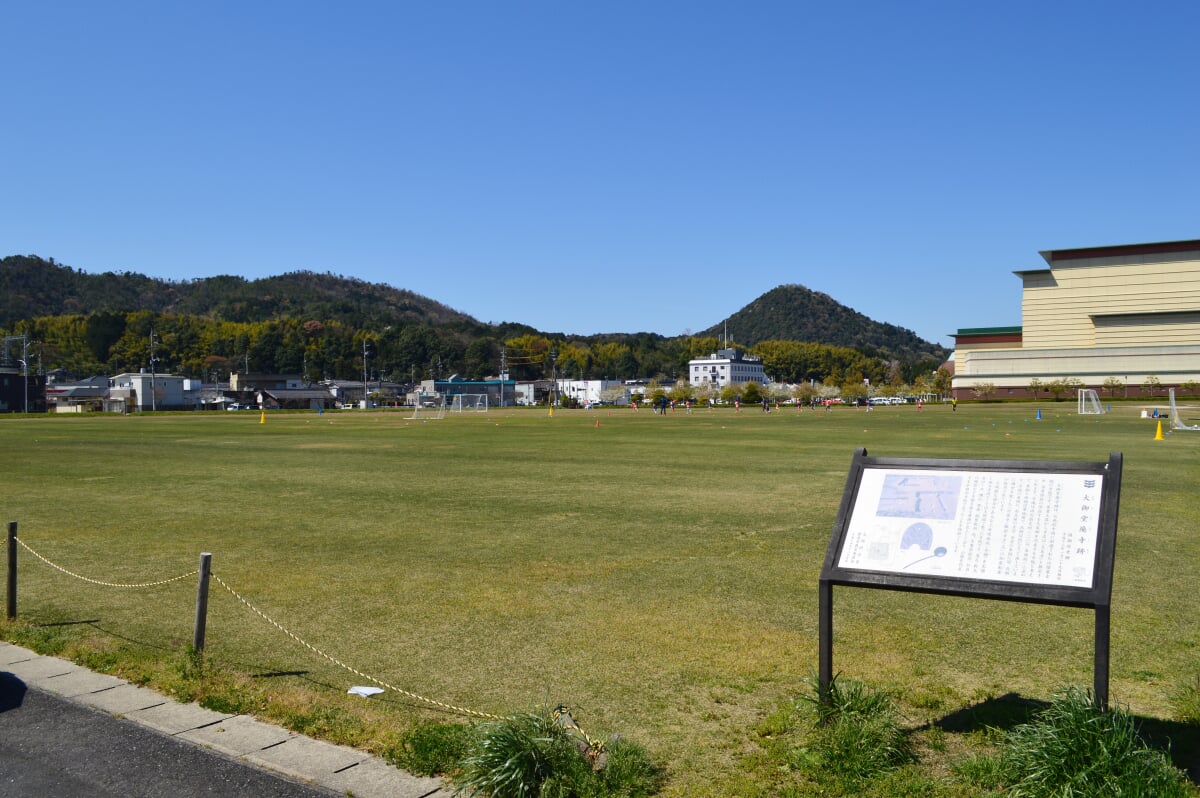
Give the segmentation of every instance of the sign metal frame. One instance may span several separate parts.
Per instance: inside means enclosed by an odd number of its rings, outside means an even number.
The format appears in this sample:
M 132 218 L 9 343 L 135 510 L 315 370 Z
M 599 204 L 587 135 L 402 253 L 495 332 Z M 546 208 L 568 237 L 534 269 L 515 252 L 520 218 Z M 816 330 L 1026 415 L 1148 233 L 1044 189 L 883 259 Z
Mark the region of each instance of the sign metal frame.
M 1108 708 L 1110 609 L 1123 458 L 1121 453 L 1111 453 L 1107 462 L 1082 462 L 1014 460 L 967 460 L 869 457 L 865 448 L 858 448 L 854 454 L 819 581 L 819 687 L 821 700 L 827 700 L 833 677 L 833 589 L 836 585 L 1087 608 L 1095 611 L 1095 631 L 1093 681 L 1094 699 L 1099 707 Z M 1087 586 L 930 573 L 904 573 L 898 570 L 846 567 L 841 562 L 865 474 L 869 469 L 882 469 L 889 472 L 922 471 L 950 477 L 984 473 L 1031 475 L 1095 475 L 1102 477 L 1090 581 Z

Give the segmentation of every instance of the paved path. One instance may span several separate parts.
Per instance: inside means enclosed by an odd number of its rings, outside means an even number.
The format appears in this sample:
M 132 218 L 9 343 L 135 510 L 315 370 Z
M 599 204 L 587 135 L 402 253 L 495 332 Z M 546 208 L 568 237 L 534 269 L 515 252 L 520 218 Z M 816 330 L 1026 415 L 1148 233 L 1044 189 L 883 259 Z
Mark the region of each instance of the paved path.
M 172 796 L 245 796 L 249 798 L 313 798 L 348 794 L 360 798 L 447 798 L 451 793 L 436 779 L 415 777 L 356 749 L 317 741 L 245 716 L 214 712 L 193 704 L 181 704 L 155 692 L 103 674 L 97 674 L 58 658 L 41 656 L 21 647 L 0 642 L 0 796 Z

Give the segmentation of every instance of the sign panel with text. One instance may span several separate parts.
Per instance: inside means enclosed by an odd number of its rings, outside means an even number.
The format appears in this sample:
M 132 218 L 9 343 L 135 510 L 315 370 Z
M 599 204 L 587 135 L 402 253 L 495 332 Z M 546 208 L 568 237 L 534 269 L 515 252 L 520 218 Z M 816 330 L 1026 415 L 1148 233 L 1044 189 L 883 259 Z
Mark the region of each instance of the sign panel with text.
M 1104 462 L 948 460 L 868 457 L 865 448 L 855 453 L 821 575 L 821 668 L 823 685 L 831 675 L 833 584 L 1095 608 L 1097 615 L 1096 668 L 1097 700 L 1107 701 L 1108 621 L 1123 457 L 1115 452 Z

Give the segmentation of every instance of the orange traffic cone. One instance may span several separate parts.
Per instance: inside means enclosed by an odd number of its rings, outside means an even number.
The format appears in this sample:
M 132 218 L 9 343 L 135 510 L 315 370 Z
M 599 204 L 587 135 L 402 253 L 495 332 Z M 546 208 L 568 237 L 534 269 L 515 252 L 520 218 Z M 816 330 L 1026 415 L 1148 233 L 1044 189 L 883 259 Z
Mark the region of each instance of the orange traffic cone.
M 600 420 L 598 419 L 596 419 L 595 426 L 597 428 L 601 427 L 600 426 Z

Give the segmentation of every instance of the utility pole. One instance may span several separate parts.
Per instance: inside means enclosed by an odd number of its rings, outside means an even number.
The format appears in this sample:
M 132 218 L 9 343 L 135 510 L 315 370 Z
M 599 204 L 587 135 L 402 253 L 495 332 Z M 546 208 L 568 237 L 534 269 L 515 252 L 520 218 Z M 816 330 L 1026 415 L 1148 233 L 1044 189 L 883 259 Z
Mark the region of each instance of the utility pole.
M 151 379 L 151 388 L 150 392 L 151 396 L 152 411 L 156 411 L 156 404 L 155 367 L 155 333 L 153 328 L 150 329 L 150 357 Z
M 23 346 L 22 348 L 23 356 L 21 361 L 23 374 L 24 398 L 23 406 L 25 414 L 28 414 L 28 340 L 27 336 L 23 338 Z
M 500 396 L 500 407 L 504 408 L 504 384 L 507 377 L 506 354 L 506 350 L 502 348 L 501 354 L 500 373 L 500 386 L 499 390 Z
M 551 350 L 552 372 L 551 406 L 557 403 L 558 387 L 556 366 L 558 353 L 556 348 Z
M 367 339 L 363 337 L 362 346 L 363 347 L 362 354 L 363 390 L 363 408 L 367 406 L 368 385 L 367 382 Z
M 28 349 L 29 343 L 27 334 L 5 336 L 3 340 L 3 348 L 0 352 L 0 363 L 10 364 L 10 346 L 17 341 L 21 341 L 21 357 L 13 358 L 21 365 L 24 387 L 23 411 L 28 414 Z

